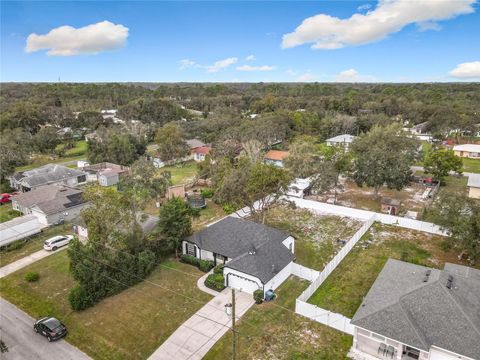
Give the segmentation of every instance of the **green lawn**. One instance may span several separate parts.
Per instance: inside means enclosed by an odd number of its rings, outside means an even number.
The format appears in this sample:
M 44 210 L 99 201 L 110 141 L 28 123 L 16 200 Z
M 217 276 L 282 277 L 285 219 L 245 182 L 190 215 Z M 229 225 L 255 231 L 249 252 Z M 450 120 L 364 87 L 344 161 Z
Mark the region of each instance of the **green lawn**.
M 12 209 L 11 203 L 8 203 L 0 205 L 0 223 L 1 223 L 5 222 L 22 215 L 21 213 L 17 211 Z
M 479 173 L 480 173 L 480 159 L 462 158 L 464 172 Z
M 276 207 L 268 210 L 265 222 L 271 226 L 283 230 L 295 237 L 295 253 L 298 263 L 307 267 L 322 271 L 324 267 L 341 247 L 337 240 L 344 240 L 348 241 L 353 234 L 361 227 L 361 222 L 346 218 L 327 215 L 315 215 L 309 211 L 304 209 L 292 209 L 284 207 Z
M 310 320 L 294 313 L 295 300 L 308 285 L 309 283 L 293 276 L 284 282 L 276 292 L 278 296 L 274 301 L 253 306 L 240 320 L 237 327 L 238 334 L 237 359 L 244 359 L 267 360 L 273 359 L 282 360 L 305 359 L 328 360 L 347 359 L 346 355 L 352 345 L 352 337 L 316 322 Z M 232 355 L 232 335 L 230 331 L 223 336 L 205 356 L 203 360 L 217 360 L 230 359 Z
M 445 262 L 458 262 L 456 254 L 452 251 L 445 252 L 442 248 L 443 238 L 425 233 L 385 225 L 375 224 L 373 228 L 365 235 L 307 302 L 318 306 L 350 317 L 354 315 L 388 258 L 393 258 L 436 268 L 443 268 Z
M 28 238 L 17 241 L 0 250 L 0 267 L 6 265 L 42 249 L 45 240 L 51 237 L 62 234 L 72 234 L 72 230 L 71 225 L 65 224 L 44 229 L 41 233 Z
M 172 176 L 172 181 L 173 185 L 182 184 L 194 179 L 198 172 L 196 162 L 192 161 L 187 162 L 171 166 L 166 166 L 160 169 L 160 171 L 170 171 Z
M 49 315 L 57 317 L 65 323 L 69 331 L 66 340 L 95 359 L 145 359 L 163 343 L 180 325 L 212 297 L 200 291 L 196 285 L 197 278 L 203 274 L 194 267 L 171 260 L 163 263 L 167 266 L 191 274 L 192 276 L 176 271 L 158 267 L 148 279 L 161 285 L 163 289 L 144 282 L 136 285 L 116 295 L 103 300 L 92 308 L 79 312 L 72 311 L 68 302 L 68 293 L 75 283 L 69 272 L 69 260 L 66 250 L 39 261 L 26 268 L 0 280 L 0 295 L 34 317 Z M 37 271 L 40 275 L 40 280 L 35 283 L 28 283 L 23 278 L 28 271 Z M 197 300 L 189 300 L 163 288 L 170 289 Z

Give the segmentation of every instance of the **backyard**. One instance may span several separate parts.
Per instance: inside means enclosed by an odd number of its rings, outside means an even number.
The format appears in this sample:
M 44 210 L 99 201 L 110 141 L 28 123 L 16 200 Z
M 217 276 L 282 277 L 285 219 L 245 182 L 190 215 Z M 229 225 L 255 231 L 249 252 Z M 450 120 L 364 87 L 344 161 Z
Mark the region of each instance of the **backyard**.
M 155 286 L 146 282 L 142 282 L 114 296 L 105 299 L 93 307 L 81 312 L 72 311 L 68 302 L 68 293 L 75 283 L 69 272 L 69 259 L 66 251 L 62 251 L 39 261 L 0 280 L 0 292 L 1 296 L 36 318 L 49 314 L 57 317 L 65 323 L 69 331 L 66 340 L 95 359 L 146 359 L 174 330 L 209 300 L 211 296 L 200 291 L 196 285 L 196 281 L 203 273 L 191 266 L 172 260 L 164 261 L 147 279 L 162 286 Z M 25 274 L 31 271 L 39 272 L 40 278 L 38 282 L 29 283 L 24 280 Z M 186 298 L 177 294 L 182 294 L 192 299 Z
M 464 172 L 479 173 L 480 173 L 480 159 L 462 158 L 463 164 L 463 168 Z
M 446 249 L 443 237 L 393 226 L 375 224 L 355 246 L 351 251 L 308 301 L 322 308 L 342 314 L 348 317 L 352 317 L 389 257 L 435 268 L 443 268 L 445 262 L 460 263 L 455 252 Z
M 266 224 L 284 231 L 295 237 L 295 253 L 298 263 L 307 267 L 320 271 L 342 247 L 344 243 L 350 239 L 361 226 L 362 222 L 350 218 L 328 215 L 318 215 L 304 209 L 294 209 L 284 206 L 280 206 L 268 210 L 266 216 Z
M 0 205 L 0 223 L 2 223 L 10 220 L 16 217 L 21 216 L 21 213 L 17 211 L 12 209 L 12 207 L 11 203 L 8 203 Z
M 172 184 L 175 185 L 181 184 L 189 182 L 193 180 L 197 174 L 198 169 L 197 168 L 197 164 L 193 161 L 188 161 L 188 162 L 177 164 L 178 165 L 167 166 L 160 168 L 160 171 L 170 171 L 172 176 Z
M 253 306 L 242 318 L 238 323 L 237 330 L 237 359 L 253 359 L 260 360 L 283 359 L 287 360 L 300 359 L 335 360 L 347 359 L 346 355 L 352 344 L 352 337 L 343 333 L 298 315 L 294 313 L 295 300 L 308 285 L 309 283 L 291 275 L 276 291 L 278 297 L 273 301 Z M 232 335 L 229 330 L 204 357 L 205 360 L 220 360 L 232 358 Z

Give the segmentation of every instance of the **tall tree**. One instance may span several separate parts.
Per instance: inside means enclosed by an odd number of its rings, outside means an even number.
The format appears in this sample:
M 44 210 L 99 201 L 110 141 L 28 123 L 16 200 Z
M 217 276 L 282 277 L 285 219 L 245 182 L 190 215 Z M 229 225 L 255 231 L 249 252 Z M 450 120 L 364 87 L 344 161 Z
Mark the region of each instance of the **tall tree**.
M 158 130 L 156 136 L 155 140 L 158 145 L 158 151 L 160 158 L 164 161 L 169 161 L 182 158 L 188 155 L 189 149 L 187 144 L 184 138 L 183 133 L 179 126 L 172 123 L 168 123 Z
M 305 178 L 313 175 L 319 172 L 322 157 L 317 146 L 312 142 L 308 141 L 300 141 L 293 143 L 289 150 L 289 154 L 285 161 L 285 167 L 296 177 Z
M 37 151 L 43 153 L 47 153 L 51 152 L 62 142 L 54 127 L 44 127 L 39 130 L 33 137 L 33 143 Z
M 418 145 L 417 141 L 405 135 L 402 131 L 400 125 L 394 124 L 385 127 L 375 126 L 367 133 L 360 135 L 352 144 L 351 150 L 354 157 L 353 170 L 353 178 L 358 186 L 365 186 L 373 187 L 377 196 L 378 191 L 381 186 L 385 185 L 389 188 L 399 190 L 406 186 L 410 181 L 412 175 L 410 168 L 413 163 L 416 150 Z
M 429 151 L 426 156 L 424 162 L 424 169 L 426 174 L 432 174 L 435 179 L 442 181 L 451 171 L 461 175 L 463 164 L 461 158 L 455 155 L 453 150 L 449 149 L 436 149 L 438 150 Z
M 192 229 L 191 218 L 191 209 L 187 203 L 182 199 L 174 197 L 161 206 L 158 225 L 160 233 L 174 251 L 177 258 L 178 254 L 178 250 L 183 239 L 190 234 Z
M 16 167 L 25 164 L 31 151 L 30 147 L 31 141 L 31 135 L 21 128 L 16 128 L 14 129 L 5 129 L 0 135 L 0 182 L 4 182 L 6 178 L 14 173 Z

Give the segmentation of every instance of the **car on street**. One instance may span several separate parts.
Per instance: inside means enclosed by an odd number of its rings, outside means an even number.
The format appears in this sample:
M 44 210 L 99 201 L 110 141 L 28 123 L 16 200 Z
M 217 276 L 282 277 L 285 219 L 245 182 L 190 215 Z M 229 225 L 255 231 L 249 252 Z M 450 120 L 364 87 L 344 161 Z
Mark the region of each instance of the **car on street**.
M 40 319 L 35 322 L 33 327 L 34 331 L 46 337 L 49 342 L 57 340 L 61 338 L 67 334 L 67 330 L 66 326 L 57 319 L 53 317 L 45 317 Z
M 54 237 L 53 237 L 45 241 L 44 244 L 43 248 L 48 251 L 54 251 L 63 246 L 68 245 L 68 244 L 73 238 L 73 236 L 69 235 L 59 235 Z
M 4 204 L 9 202 L 11 201 L 11 197 L 12 195 L 8 193 L 3 193 L 1 194 L 0 195 L 0 204 Z

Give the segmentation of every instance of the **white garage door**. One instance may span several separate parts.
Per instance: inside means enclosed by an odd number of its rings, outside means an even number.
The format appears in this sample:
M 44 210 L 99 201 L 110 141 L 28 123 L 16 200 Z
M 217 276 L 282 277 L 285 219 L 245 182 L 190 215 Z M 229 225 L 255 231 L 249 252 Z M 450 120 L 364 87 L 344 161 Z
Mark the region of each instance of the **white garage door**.
M 228 283 L 229 287 L 237 289 L 248 293 L 253 294 L 254 291 L 260 288 L 261 288 L 259 284 L 257 284 L 257 282 L 238 276 L 232 273 L 231 272 L 228 276 Z

